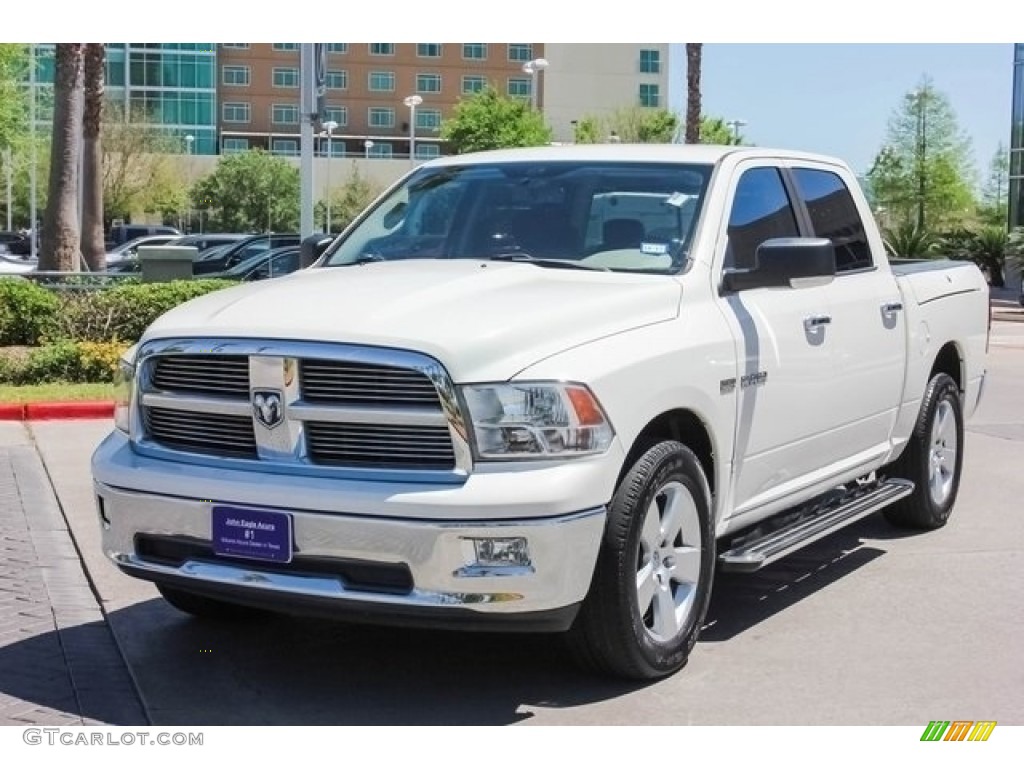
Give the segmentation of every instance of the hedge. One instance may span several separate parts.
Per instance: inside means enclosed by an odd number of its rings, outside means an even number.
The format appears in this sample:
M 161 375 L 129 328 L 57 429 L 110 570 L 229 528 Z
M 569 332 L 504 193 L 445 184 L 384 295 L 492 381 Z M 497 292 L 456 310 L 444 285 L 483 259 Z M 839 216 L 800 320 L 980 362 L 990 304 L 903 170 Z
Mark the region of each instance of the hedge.
M 0 279 L 0 346 L 19 345 L 34 346 L 48 342 L 64 340 L 99 342 L 135 341 L 152 322 L 163 313 L 188 300 L 234 284 L 223 280 L 194 280 L 163 283 L 130 284 L 94 290 L 54 292 L 21 278 Z
M 29 351 L 0 357 L 0 383 L 19 385 L 58 382 L 78 383 L 112 381 L 118 361 L 130 344 L 123 342 L 89 342 L 64 340 L 38 347 Z

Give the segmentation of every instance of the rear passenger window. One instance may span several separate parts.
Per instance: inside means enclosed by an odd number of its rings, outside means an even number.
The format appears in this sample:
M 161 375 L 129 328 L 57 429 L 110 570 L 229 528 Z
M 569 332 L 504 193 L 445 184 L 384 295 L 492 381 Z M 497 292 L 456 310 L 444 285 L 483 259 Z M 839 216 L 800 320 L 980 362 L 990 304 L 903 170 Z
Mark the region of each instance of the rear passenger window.
M 725 266 L 746 269 L 755 267 L 755 251 L 764 241 L 775 238 L 799 237 L 799 233 L 792 205 L 777 168 L 764 167 L 745 171 L 738 182 L 730 214 L 728 229 L 728 247 L 725 259 Z
M 834 173 L 822 170 L 795 169 L 794 173 L 798 191 L 808 210 L 815 236 L 830 239 L 835 246 L 837 273 L 852 271 L 872 267 L 873 263 L 863 223 L 852 196 L 842 179 Z

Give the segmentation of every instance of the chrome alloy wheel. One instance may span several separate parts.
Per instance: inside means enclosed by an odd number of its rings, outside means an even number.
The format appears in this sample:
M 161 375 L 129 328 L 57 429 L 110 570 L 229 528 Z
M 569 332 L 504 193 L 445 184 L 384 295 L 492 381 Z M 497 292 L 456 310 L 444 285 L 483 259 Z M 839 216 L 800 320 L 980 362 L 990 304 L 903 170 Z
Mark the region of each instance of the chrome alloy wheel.
M 956 420 L 951 403 L 947 400 L 942 400 L 938 404 L 932 426 L 929 443 L 928 472 L 929 493 L 934 504 L 940 506 L 946 502 L 953 490 L 956 469 L 958 445 Z
M 681 482 L 671 481 L 658 489 L 646 511 L 641 531 L 636 576 L 636 588 L 639 611 L 648 634 L 656 641 L 668 642 L 676 638 L 686 625 L 694 606 L 701 569 L 702 536 L 700 520 L 695 501 L 689 490 Z

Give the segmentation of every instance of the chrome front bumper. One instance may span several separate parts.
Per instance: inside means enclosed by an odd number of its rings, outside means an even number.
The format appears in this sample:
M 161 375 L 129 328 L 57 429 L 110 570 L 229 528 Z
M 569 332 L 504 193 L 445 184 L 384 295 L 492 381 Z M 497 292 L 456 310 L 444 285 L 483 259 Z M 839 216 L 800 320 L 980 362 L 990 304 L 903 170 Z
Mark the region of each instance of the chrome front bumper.
M 136 545 L 144 537 L 164 537 L 210 545 L 213 501 L 131 491 L 95 482 L 105 551 L 117 566 L 130 575 L 236 602 L 296 613 L 338 614 L 382 623 L 423 624 L 456 628 L 553 630 L 566 629 L 589 587 L 605 522 L 604 506 L 559 516 L 515 520 L 442 522 L 347 515 L 334 512 L 292 511 L 295 554 L 323 563 L 332 561 L 408 567 L 412 588 L 400 593 L 357 586 L 336 575 L 281 568 L 272 563 L 206 556 L 170 563 L 149 557 Z M 525 537 L 530 551 L 530 566 L 473 567 L 473 537 Z

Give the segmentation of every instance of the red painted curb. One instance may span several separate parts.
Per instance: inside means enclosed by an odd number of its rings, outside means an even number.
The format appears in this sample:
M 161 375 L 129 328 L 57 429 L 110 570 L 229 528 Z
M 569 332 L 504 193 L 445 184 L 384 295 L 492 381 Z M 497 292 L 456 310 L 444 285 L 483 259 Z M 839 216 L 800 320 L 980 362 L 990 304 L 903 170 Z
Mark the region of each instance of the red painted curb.
M 47 420 L 70 419 L 107 418 L 113 415 L 114 403 L 109 401 L 70 401 L 68 402 L 42 402 L 22 404 L 0 404 L 0 420 Z

